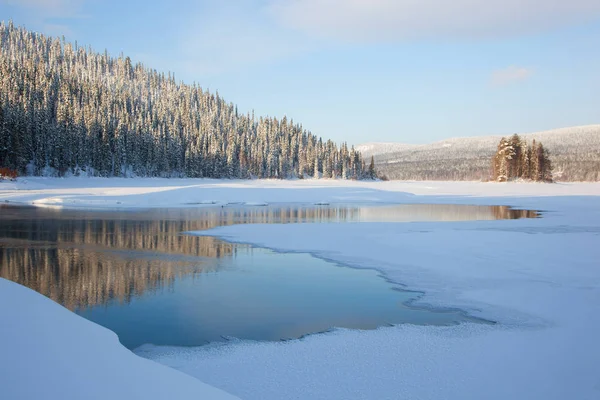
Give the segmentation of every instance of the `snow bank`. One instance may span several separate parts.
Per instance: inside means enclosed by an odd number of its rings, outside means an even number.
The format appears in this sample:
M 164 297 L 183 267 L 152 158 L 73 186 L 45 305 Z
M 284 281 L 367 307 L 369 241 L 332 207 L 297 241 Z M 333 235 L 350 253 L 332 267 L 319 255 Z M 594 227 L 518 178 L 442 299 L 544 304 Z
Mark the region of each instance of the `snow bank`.
M 137 356 L 122 346 L 114 333 L 80 317 L 43 296 L 27 288 L 0 278 L 0 398 L 8 400 L 47 399 L 145 399 L 236 399 L 234 397 L 182 373 Z

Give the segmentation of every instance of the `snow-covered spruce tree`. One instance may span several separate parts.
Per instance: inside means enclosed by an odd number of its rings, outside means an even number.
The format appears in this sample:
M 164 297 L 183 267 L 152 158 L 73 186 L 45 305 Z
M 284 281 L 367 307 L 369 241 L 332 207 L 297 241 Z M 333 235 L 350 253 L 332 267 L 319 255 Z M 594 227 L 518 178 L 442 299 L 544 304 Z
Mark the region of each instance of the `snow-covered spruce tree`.
M 117 58 L 53 38 L 0 22 L 0 166 L 16 170 L 20 173 L 64 175 L 81 173 L 103 176 L 165 176 L 248 178 L 340 177 L 360 179 L 367 178 L 360 153 L 321 139 L 286 117 L 255 117 L 253 113 L 241 114 L 233 104 L 225 102 L 218 93 L 209 93 L 198 86 L 177 82 L 171 73 L 160 73 L 121 55 Z
M 509 139 L 501 138 L 497 151 L 492 161 L 493 175 L 493 181 L 506 182 L 511 178 L 512 166 L 512 162 L 516 154 L 513 143 Z
M 368 171 L 368 175 L 370 179 L 374 179 L 376 178 L 375 165 L 374 156 L 371 156 L 370 164 L 369 167 Z
M 552 165 L 551 161 L 549 157 L 549 152 L 540 142 L 537 150 L 537 154 L 539 169 L 536 178 L 537 181 L 549 182 L 553 182 L 552 171 Z
M 538 179 L 540 175 L 539 172 L 539 165 L 538 148 L 538 144 L 535 139 L 532 142 L 531 148 L 530 169 L 530 179 L 534 181 Z

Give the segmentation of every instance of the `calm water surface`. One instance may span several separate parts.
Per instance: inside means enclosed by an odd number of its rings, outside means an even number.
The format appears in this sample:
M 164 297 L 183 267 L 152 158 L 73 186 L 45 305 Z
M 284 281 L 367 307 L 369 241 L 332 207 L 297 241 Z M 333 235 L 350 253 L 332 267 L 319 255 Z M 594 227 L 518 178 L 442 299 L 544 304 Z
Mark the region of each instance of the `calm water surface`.
M 283 340 L 338 327 L 369 329 L 388 324 L 405 323 L 448 325 L 470 319 L 458 311 L 441 311 L 413 308 L 405 304 L 418 295 L 388 282 L 374 271 L 341 267 L 305 254 L 283 254 L 248 246 L 228 243 L 212 237 L 198 237 L 180 234 L 186 231 L 207 229 L 218 226 L 245 223 L 280 223 L 511 219 L 538 217 L 537 212 L 486 206 L 410 205 L 369 207 L 333 206 L 218 207 L 135 211 L 82 211 L 0 206 L 0 276 L 32 288 L 83 316 L 116 332 L 124 346 L 134 348 L 146 343 L 161 345 L 200 345 L 233 337 L 257 340 Z

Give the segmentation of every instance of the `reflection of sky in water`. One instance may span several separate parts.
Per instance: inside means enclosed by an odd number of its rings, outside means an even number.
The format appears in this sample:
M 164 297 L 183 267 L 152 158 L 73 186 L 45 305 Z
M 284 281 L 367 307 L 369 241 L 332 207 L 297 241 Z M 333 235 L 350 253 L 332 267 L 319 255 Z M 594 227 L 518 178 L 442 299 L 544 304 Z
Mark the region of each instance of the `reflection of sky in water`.
M 273 205 L 266 207 L 242 207 L 238 206 L 134 211 L 107 211 L 63 210 L 0 206 L 0 276 L 25 285 L 117 332 L 126 345 L 133 346 L 148 342 L 159 344 L 199 344 L 226 336 L 268 340 L 295 337 L 336 326 L 355 328 L 372 328 L 386 324 L 403 322 L 443 324 L 462 319 L 458 313 L 435 313 L 407 308 L 401 305 L 411 294 L 396 290 L 374 272 L 336 267 L 307 255 L 277 254 L 243 245 L 227 243 L 212 237 L 198 237 L 180 234 L 185 231 L 204 230 L 217 226 L 244 223 L 340 222 L 462 220 L 537 217 L 537 213 L 530 211 L 516 211 L 506 207 L 434 205 L 410 205 L 367 207 L 353 206 L 292 206 Z
M 223 340 L 223 336 L 257 340 L 276 340 L 299 337 L 309 333 L 323 331 L 335 326 L 351 328 L 373 328 L 390 323 L 450 324 L 464 319 L 457 313 L 439 313 L 408 308 L 402 304 L 415 294 L 397 290 L 374 271 L 337 267 L 305 254 L 278 254 L 261 248 L 240 254 L 236 257 L 213 260 L 220 265 L 211 273 L 191 274 L 176 280 L 172 286 L 155 293 L 135 297 L 129 304 L 109 303 L 81 311 L 81 315 L 115 331 L 126 346 L 133 348 L 145 343 L 161 344 L 194 345 Z

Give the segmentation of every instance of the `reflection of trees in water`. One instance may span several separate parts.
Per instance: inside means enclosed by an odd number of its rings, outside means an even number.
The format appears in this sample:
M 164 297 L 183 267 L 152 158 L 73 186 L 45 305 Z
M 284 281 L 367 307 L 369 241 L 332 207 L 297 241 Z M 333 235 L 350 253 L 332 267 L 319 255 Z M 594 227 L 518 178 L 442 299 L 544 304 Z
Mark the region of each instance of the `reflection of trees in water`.
M 27 286 L 72 309 L 104 304 L 113 299 L 127 303 L 134 297 L 172 284 L 177 277 L 214 269 L 214 263 L 206 263 L 196 257 L 217 258 L 235 255 L 239 247 L 214 238 L 182 235 L 181 232 L 204 230 L 219 226 L 250 223 L 289 223 L 329 221 L 370 220 L 360 207 L 274 207 L 238 208 L 226 207 L 171 210 L 154 210 L 142 212 L 97 212 L 37 209 L 33 208 L 3 208 L 0 214 L 0 238 L 8 238 L 0 241 L 0 276 Z M 498 219 L 530 218 L 539 216 L 535 211 L 512 210 L 508 207 L 491 207 L 484 212 Z M 395 213 L 390 208 L 382 208 L 376 214 L 382 213 L 393 221 Z M 419 210 L 434 213 L 441 207 L 420 205 Z M 398 215 L 404 215 L 408 206 L 399 206 L 397 211 Z M 473 210 L 462 210 L 472 214 Z
M 360 210 L 360 221 L 398 222 L 419 221 L 463 221 L 486 220 L 527 218 L 534 218 L 538 216 L 537 211 L 523 210 L 514 210 L 507 206 L 454 205 L 442 204 L 408 204 L 399 206 L 388 206 L 365 208 Z
M 211 237 L 198 237 L 181 234 L 185 231 L 198 230 L 196 223 L 188 221 L 167 221 L 163 220 L 151 221 L 126 221 L 97 220 L 93 221 L 76 221 L 85 225 L 69 229 L 61 230 L 56 241 L 60 243 L 68 243 L 100 246 L 112 249 L 119 249 L 148 251 L 172 254 L 182 254 L 200 257 L 219 257 L 232 254 L 233 245 L 223 242 Z
M 129 258 L 108 252 L 87 251 L 79 248 L 60 248 L 46 246 L 34 247 L 19 247 L 5 248 L 0 245 L 0 276 L 17 282 L 41 293 L 70 309 L 83 308 L 105 303 L 113 299 L 123 302 L 129 302 L 131 298 L 152 290 L 172 284 L 175 278 L 200 270 L 189 262 L 176 262 L 152 259 Z
M 210 237 L 199 237 L 180 234 L 187 231 L 204 230 L 218 226 L 245 223 L 284 223 L 348 219 L 354 210 L 347 208 L 302 208 L 292 207 L 262 208 L 245 208 L 162 210 L 130 213 L 63 211 L 28 208 L 3 208 L 0 218 L 0 237 L 9 238 L 0 243 L 0 276 L 30 287 L 71 309 L 83 308 L 106 303 L 110 300 L 128 302 L 135 296 L 170 285 L 178 277 L 215 268 L 213 263 L 202 263 L 201 259 L 189 259 L 197 257 L 217 258 L 236 254 L 238 246 Z
M 539 211 L 531 210 L 521 210 L 513 209 L 507 206 L 492 206 L 493 212 L 496 219 L 511 219 L 532 218 L 536 218 L 540 217 Z

